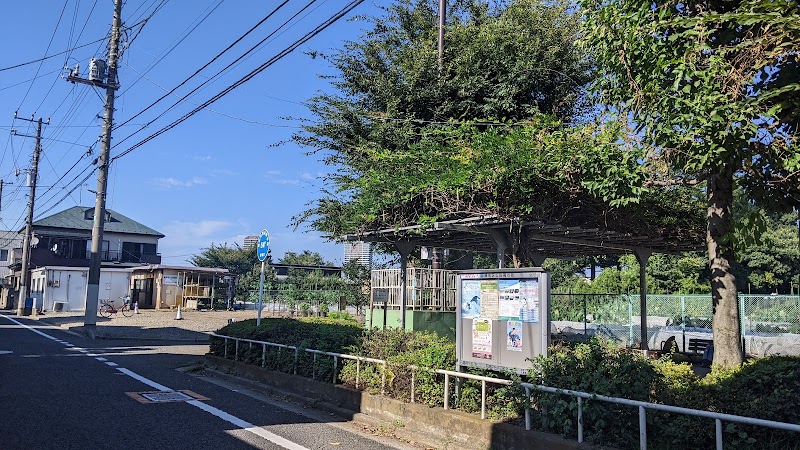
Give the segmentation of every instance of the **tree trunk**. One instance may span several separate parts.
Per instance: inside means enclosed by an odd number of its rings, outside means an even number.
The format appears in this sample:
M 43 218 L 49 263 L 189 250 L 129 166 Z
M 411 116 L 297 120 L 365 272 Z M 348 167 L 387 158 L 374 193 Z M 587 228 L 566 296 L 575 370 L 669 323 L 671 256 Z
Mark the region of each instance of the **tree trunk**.
M 725 368 L 736 367 L 743 362 L 739 308 L 735 278 L 730 265 L 734 262 L 732 205 L 733 201 L 733 169 L 728 165 L 717 174 L 710 175 L 707 184 L 708 207 L 707 212 L 707 244 L 711 277 L 713 316 L 714 353 L 713 364 Z

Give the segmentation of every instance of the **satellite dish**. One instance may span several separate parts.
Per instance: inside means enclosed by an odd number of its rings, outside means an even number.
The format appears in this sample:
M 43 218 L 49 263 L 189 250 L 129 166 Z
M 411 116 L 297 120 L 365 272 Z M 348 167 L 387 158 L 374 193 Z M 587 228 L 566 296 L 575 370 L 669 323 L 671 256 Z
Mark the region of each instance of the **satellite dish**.
M 57 253 L 58 246 L 57 244 L 54 244 L 51 250 L 55 253 L 56 251 Z
M 32 236 L 30 243 L 32 246 L 36 246 L 39 242 L 39 238 L 34 236 L 33 238 Z

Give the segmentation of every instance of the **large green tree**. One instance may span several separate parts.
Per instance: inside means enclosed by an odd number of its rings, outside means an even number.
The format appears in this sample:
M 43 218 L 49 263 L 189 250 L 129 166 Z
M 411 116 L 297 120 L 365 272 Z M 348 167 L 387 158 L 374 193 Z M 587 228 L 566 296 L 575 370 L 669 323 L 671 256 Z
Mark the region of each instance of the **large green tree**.
M 320 266 L 333 265 L 326 261 L 322 255 L 317 252 L 306 250 L 299 253 L 291 251 L 287 251 L 279 261 L 280 264 L 296 265 L 301 266 Z
M 773 214 L 765 217 L 765 228 L 760 240 L 744 247 L 739 253 L 737 268 L 737 281 L 742 291 L 756 293 L 773 293 L 788 294 L 797 292 L 800 285 L 800 247 L 798 243 L 798 228 L 796 212 Z
M 330 191 L 310 209 L 297 217 L 297 221 L 311 220 L 314 227 L 337 236 L 354 221 L 373 222 L 371 215 L 345 217 L 336 211 L 358 193 L 359 183 L 375 166 L 376 153 L 402 151 L 426 138 L 432 138 L 430 131 L 440 127 L 450 127 L 453 120 L 524 121 L 546 112 L 566 121 L 584 113 L 580 100 L 590 74 L 588 61 L 575 45 L 579 19 L 570 1 L 517 0 L 494 2 L 463 0 L 449 2 L 444 63 L 440 71 L 437 66 L 437 0 L 400 0 L 384 8 L 384 16 L 372 18 L 372 27 L 360 40 L 347 43 L 342 50 L 325 56 L 335 72 L 330 77 L 335 93 L 321 93 L 307 102 L 313 117 L 293 139 L 319 153 L 335 172 L 327 178 Z M 390 170 L 379 177 L 391 177 Z M 384 223 L 395 225 L 387 216 Z M 385 167 L 389 161 L 377 161 Z
M 730 367 L 742 363 L 736 281 L 733 269 L 737 247 L 734 230 L 737 225 L 755 230 L 754 221 L 733 222 L 734 188 L 740 187 L 749 201 L 771 211 L 800 205 L 800 153 L 796 149 L 800 89 L 799 62 L 800 18 L 797 1 L 780 0 L 747 0 L 709 1 L 583 0 L 585 46 L 596 58 L 599 73 L 594 88 L 600 105 L 608 106 L 609 113 L 634 124 L 630 144 L 646 150 L 640 159 L 651 175 L 643 186 L 702 185 L 706 198 L 707 220 L 707 243 L 714 313 L 715 365 Z

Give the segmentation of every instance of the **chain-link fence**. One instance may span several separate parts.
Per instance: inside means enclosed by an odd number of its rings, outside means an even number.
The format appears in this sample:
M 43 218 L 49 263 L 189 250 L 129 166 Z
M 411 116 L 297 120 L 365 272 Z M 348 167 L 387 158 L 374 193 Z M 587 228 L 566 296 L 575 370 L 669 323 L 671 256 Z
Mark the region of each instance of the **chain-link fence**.
M 325 316 L 333 312 L 344 311 L 354 316 L 363 315 L 364 305 L 353 301 L 352 291 L 334 290 L 302 289 L 279 289 L 277 290 L 264 290 L 262 299 L 263 307 L 262 312 L 278 316 Z M 218 301 L 214 304 L 215 309 L 256 310 L 259 297 L 259 290 L 251 290 L 234 302 L 229 304 L 222 300 Z
M 638 347 L 641 341 L 639 296 L 623 294 L 553 294 L 551 300 L 551 316 L 553 332 L 556 337 L 565 340 L 577 339 L 587 336 L 599 335 L 617 341 L 622 345 Z M 748 355 L 763 356 L 774 354 L 800 355 L 800 296 L 772 295 L 739 295 L 743 345 Z M 650 348 L 659 350 L 670 337 L 674 337 L 679 349 L 683 352 L 697 352 L 709 341 L 713 340 L 712 323 L 712 304 L 710 295 L 669 295 L 647 294 L 647 341 Z

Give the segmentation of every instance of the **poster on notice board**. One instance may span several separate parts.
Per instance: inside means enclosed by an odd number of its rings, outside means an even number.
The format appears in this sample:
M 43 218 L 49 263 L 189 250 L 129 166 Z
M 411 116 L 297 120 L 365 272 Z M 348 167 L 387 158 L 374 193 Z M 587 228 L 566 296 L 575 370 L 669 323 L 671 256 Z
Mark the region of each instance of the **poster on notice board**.
M 484 318 L 473 319 L 472 356 L 476 358 L 488 359 L 492 359 L 492 320 Z
M 462 283 L 462 296 L 461 300 L 462 314 L 462 318 L 476 318 L 481 316 L 481 289 L 479 280 L 464 280 Z
M 506 327 L 507 344 L 506 349 L 512 351 L 522 351 L 523 342 L 522 341 L 522 323 L 519 321 L 508 321 Z

